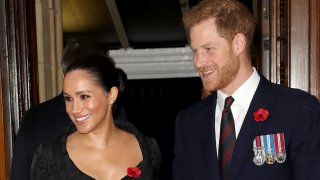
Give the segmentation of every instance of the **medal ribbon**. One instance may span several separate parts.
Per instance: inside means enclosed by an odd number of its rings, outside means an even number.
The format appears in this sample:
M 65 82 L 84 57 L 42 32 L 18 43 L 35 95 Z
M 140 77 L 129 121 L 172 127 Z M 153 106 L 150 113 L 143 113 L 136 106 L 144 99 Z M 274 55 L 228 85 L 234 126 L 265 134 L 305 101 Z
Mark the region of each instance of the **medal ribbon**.
M 263 141 L 265 149 L 265 153 L 266 155 L 269 154 L 269 148 L 268 137 L 267 139 L 268 136 L 267 135 L 263 135 L 262 139 L 263 137 Z
M 261 147 L 260 136 L 256 136 L 255 140 L 253 142 L 254 155 L 257 155 L 258 154 L 257 149 Z
M 272 134 L 268 135 L 269 139 L 269 142 L 268 146 L 272 149 L 269 149 L 274 157 L 275 155 L 275 147 L 274 146 L 275 142 L 274 144 L 274 139 Z
M 264 143 L 266 147 L 265 152 L 267 155 L 270 154 L 274 155 L 275 154 L 274 149 L 274 143 L 273 136 L 270 134 L 266 135 L 263 136 Z
M 257 146 L 255 147 L 261 147 L 260 136 L 256 136 L 256 140 Z
M 264 148 L 263 155 L 264 157 L 266 155 L 266 151 L 267 149 L 265 145 L 264 137 L 262 134 L 259 138 L 261 144 L 262 145 L 260 146 Z
M 274 155 L 278 155 L 279 151 L 281 151 L 279 148 L 279 144 L 281 147 L 280 140 L 279 135 L 280 135 L 278 132 L 277 134 L 273 134 L 275 147 L 276 154 Z
M 280 151 L 280 152 L 284 154 L 286 154 L 285 148 L 285 144 L 284 133 L 279 133 L 280 139 L 279 137 L 280 141 L 280 145 L 278 145 L 282 148 L 278 150 Z

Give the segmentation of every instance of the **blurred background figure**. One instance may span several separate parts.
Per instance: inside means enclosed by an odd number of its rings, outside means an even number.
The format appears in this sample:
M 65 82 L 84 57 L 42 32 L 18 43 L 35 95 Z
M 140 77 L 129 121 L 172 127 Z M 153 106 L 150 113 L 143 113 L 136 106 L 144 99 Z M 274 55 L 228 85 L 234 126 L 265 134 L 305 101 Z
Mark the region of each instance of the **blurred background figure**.
M 14 145 L 10 176 L 10 180 L 28 180 L 30 176 L 30 169 L 34 153 L 37 147 L 41 144 L 46 143 L 51 141 L 60 134 L 69 126 L 71 122 L 65 110 L 65 102 L 62 92 L 59 95 L 49 100 L 31 108 L 24 113 L 22 124 L 17 135 Z M 102 48 L 93 42 L 81 40 L 77 39 L 78 40 L 71 40 L 65 47 L 61 59 L 61 66 L 64 74 L 73 60 L 77 60 L 76 57 L 80 57 L 88 53 L 92 53 L 105 54 Z

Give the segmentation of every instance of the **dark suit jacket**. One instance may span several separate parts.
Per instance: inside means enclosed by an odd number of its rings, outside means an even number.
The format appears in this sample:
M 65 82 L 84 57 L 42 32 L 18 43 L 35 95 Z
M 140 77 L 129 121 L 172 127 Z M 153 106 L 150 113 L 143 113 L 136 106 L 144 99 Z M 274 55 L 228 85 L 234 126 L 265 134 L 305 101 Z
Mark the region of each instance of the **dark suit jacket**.
M 70 124 L 72 123 L 67 114 L 65 110 L 65 105 L 64 98 L 62 93 L 54 98 L 38 105 L 25 112 L 23 119 L 21 128 L 20 128 L 14 144 L 13 155 L 10 177 L 11 180 L 25 180 L 29 179 L 31 165 L 35 151 L 38 146 L 43 143 L 47 143 L 51 141 L 57 136 L 65 131 Z
M 271 83 L 262 77 L 251 103 L 236 142 L 231 163 L 231 180 L 307 180 L 320 179 L 320 108 L 319 101 L 314 97 L 305 92 L 296 89 L 292 89 Z M 216 91 L 212 95 L 184 111 L 179 113 L 177 117 L 175 133 L 175 145 L 174 150 L 175 156 L 173 164 L 173 178 L 176 180 L 220 180 L 220 172 L 217 157 L 215 135 L 215 112 L 217 97 Z M 259 135 L 274 134 L 276 133 L 284 133 L 287 157 L 284 163 L 265 164 L 261 166 L 257 166 L 253 162 L 254 155 L 253 150 L 253 142 L 255 137 Z M 270 113 L 267 119 L 263 122 L 255 122 L 253 114 L 259 108 L 267 109 Z

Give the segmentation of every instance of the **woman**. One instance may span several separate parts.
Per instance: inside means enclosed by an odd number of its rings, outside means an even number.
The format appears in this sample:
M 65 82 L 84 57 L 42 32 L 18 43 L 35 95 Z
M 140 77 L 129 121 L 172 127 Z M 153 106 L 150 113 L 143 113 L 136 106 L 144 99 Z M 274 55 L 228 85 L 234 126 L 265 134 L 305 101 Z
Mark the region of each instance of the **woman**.
M 112 111 L 118 96 L 119 81 L 115 67 L 110 58 L 102 55 L 88 54 L 76 60 L 70 65 L 65 74 L 63 85 L 67 113 L 75 126 L 67 131 L 64 135 L 48 145 L 41 145 L 34 156 L 31 173 L 31 179 L 99 179 L 108 180 L 131 179 L 144 179 L 146 180 L 159 179 L 160 159 L 160 151 L 156 142 L 153 138 L 143 136 L 133 125 L 126 121 L 114 121 Z

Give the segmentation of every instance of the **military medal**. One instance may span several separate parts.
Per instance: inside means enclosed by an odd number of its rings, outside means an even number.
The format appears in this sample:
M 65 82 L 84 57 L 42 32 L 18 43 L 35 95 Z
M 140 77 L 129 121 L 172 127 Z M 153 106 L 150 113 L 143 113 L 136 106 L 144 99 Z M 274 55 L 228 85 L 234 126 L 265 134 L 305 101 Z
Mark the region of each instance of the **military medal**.
M 284 137 L 284 133 L 275 133 L 277 134 L 272 134 L 257 136 L 253 142 L 253 146 L 254 156 L 253 161 L 257 166 L 261 166 L 262 165 L 266 162 L 268 164 L 281 163 L 285 162 L 286 158 L 285 143 Z
M 266 153 L 267 154 L 266 159 L 266 163 L 269 164 L 273 164 L 275 162 L 274 149 L 273 136 L 271 135 L 265 135 L 264 138 L 265 141 L 267 146 Z
M 262 145 L 260 140 L 260 136 L 256 136 L 256 138 L 253 143 L 253 147 L 254 155 L 253 162 L 258 166 L 260 166 L 264 164 L 266 160 L 265 155 L 265 149 Z
M 257 166 L 260 166 L 264 164 L 266 160 L 265 156 L 263 154 L 264 150 L 265 151 L 263 147 L 259 147 L 261 148 L 257 148 L 253 151 L 255 151 L 255 155 L 253 161 Z
M 276 156 L 275 160 L 279 163 L 283 163 L 286 159 L 286 155 L 282 153 L 278 153 Z
M 274 137 L 275 144 L 276 154 L 275 160 L 279 163 L 283 163 L 286 159 L 285 147 L 284 134 L 282 133 L 278 133 L 273 135 Z

